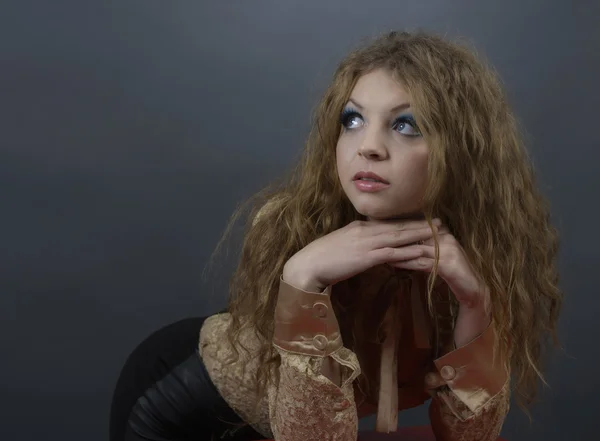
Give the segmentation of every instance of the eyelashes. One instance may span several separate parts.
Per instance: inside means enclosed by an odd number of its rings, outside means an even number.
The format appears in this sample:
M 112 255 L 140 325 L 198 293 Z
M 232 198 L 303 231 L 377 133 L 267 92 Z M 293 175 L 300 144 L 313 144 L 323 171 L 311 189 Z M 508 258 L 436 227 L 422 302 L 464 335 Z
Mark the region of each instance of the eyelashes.
M 416 137 L 422 135 L 413 116 L 411 115 L 404 115 L 399 117 L 394 121 L 393 128 L 399 132 L 406 136 Z M 408 132 L 404 131 L 408 128 Z
M 414 137 L 421 136 L 421 133 L 416 122 L 412 114 L 406 114 L 398 117 L 392 122 L 392 128 L 405 136 Z M 355 129 L 358 125 L 353 125 L 354 121 L 357 124 L 364 121 L 362 115 L 355 109 L 347 107 L 342 112 L 340 115 L 339 121 L 345 130 L 350 130 Z
M 357 117 L 361 118 L 361 116 L 356 110 L 349 108 L 345 108 L 342 112 L 340 116 L 339 121 L 343 126 L 347 126 L 347 125 L 349 121 L 352 117 Z

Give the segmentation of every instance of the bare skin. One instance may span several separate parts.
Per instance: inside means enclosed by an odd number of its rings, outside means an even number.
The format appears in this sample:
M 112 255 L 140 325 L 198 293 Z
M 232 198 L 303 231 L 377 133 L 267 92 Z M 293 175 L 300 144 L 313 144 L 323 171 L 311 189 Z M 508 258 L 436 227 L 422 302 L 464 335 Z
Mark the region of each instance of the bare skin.
M 309 292 L 321 292 L 327 287 L 381 264 L 413 260 L 423 255 L 423 249 L 414 243 L 432 238 L 433 231 L 424 219 L 420 221 L 394 221 L 380 222 L 356 221 L 313 242 L 290 258 L 284 267 L 283 278 L 289 283 Z M 438 218 L 433 223 L 435 229 L 442 224 Z
M 411 111 L 410 96 L 403 86 L 386 71 L 379 69 L 362 76 L 355 85 L 342 116 L 342 128 L 336 149 L 336 165 L 341 186 L 357 212 L 366 217 L 368 221 L 356 221 L 313 242 L 290 258 L 284 267 L 283 280 L 306 291 L 321 292 L 328 286 L 349 278 L 379 264 L 386 264 L 411 271 L 428 272 L 433 269 L 434 255 L 433 231 L 422 217 L 422 198 L 426 188 L 429 147 L 419 131 Z M 455 345 L 459 347 L 468 343 L 484 331 L 490 322 L 490 313 L 485 307 L 489 290 L 483 286 L 467 260 L 461 246 L 448 229 L 437 219 L 433 222 L 441 251 L 437 272 L 448 285 L 459 303 L 459 311 L 454 333 Z M 382 190 L 373 192 L 363 191 L 356 181 L 359 172 L 374 172 L 386 184 Z M 339 365 L 329 358 L 323 365 L 323 373 L 338 385 L 340 377 Z

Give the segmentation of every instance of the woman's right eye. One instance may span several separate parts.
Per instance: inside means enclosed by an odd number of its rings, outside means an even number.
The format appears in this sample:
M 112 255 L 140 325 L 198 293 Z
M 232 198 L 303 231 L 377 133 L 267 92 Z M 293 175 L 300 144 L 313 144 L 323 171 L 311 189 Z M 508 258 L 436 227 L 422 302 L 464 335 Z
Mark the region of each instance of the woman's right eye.
M 345 109 L 342 113 L 340 118 L 340 122 L 345 129 L 353 129 L 359 127 L 362 122 L 362 117 L 359 113 L 354 110 L 350 109 Z

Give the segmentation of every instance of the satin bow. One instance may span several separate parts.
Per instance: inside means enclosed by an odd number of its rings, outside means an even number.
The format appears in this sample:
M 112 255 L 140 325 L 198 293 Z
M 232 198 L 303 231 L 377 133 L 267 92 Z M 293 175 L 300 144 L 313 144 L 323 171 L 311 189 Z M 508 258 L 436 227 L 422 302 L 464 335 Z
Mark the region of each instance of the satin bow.
M 384 337 L 381 348 L 380 377 L 380 383 L 375 431 L 387 433 L 397 430 L 398 402 L 398 381 L 397 377 L 398 345 L 401 335 L 400 312 L 398 308 L 398 299 L 410 291 L 413 322 L 414 347 L 427 349 L 431 347 L 429 330 L 421 294 L 424 290 L 425 286 L 424 280 L 413 273 L 407 272 L 397 272 L 384 289 L 391 290 L 391 300 L 390 305 L 384 317 L 383 325 Z

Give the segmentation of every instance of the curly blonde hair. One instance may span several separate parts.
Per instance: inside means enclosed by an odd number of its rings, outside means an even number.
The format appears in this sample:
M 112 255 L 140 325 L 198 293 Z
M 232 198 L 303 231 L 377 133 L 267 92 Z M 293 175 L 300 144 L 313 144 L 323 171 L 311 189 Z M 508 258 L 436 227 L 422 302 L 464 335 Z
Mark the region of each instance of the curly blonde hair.
M 266 188 L 246 202 L 252 208 L 247 221 L 239 264 L 231 280 L 229 310 L 232 320 L 227 336 L 235 349 L 240 332 L 251 327 L 263 343 L 256 355 L 261 364 L 270 368 L 259 370 L 257 381 L 257 393 L 264 393 L 268 380 L 276 375 L 280 359 L 271 345 L 280 275 L 287 260 L 312 241 L 361 218 L 344 194 L 337 175 L 335 152 L 341 128 L 339 116 L 357 80 L 363 75 L 376 69 L 386 69 L 408 90 L 417 123 L 429 147 L 428 181 L 424 202 L 425 219 L 441 218 L 461 244 L 473 268 L 491 290 L 490 306 L 498 337 L 497 350 L 510 368 L 518 403 L 525 410 L 535 397 L 538 381 L 542 379 L 542 356 L 551 336 L 557 344 L 556 325 L 562 301 L 556 265 L 558 242 L 556 230 L 551 226 L 548 205 L 536 187 L 533 168 L 523 144 L 517 125 L 495 73 L 468 48 L 427 33 L 389 32 L 349 54 L 340 64 L 314 115 L 314 122 L 300 162 L 284 182 Z M 243 205 L 232 216 L 218 249 L 243 211 Z M 429 296 L 436 273 L 430 279 Z

